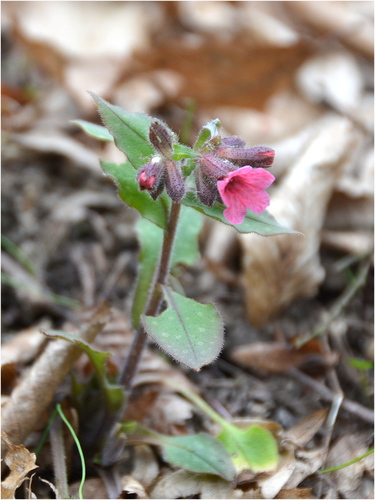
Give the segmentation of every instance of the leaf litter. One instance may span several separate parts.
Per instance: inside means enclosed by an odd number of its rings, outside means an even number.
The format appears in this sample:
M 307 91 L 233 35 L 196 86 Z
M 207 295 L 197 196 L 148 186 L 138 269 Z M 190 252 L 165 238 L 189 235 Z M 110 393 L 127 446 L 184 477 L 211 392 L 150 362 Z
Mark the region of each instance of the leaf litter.
M 86 88 L 131 111 L 144 111 L 166 120 L 174 130 L 180 130 L 190 97 L 195 103 L 192 136 L 207 119 L 220 118 L 228 134 L 238 134 L 250 144 L 267 143 L 277 151 L 273 172 L 279 180 L 271 195 L 271 209 L 306 238 L 258 238 L 232 235 L 217 244 L 221 226 L 208 222 L 201 240 L 203 251 L 215 264 L 209 267 L 204 259 L 180 276 L 193 296 L 218 305 L 223 312 L 228 343 L 221 360 L 193 375 L 167 362 L 153 348 L 146 351 L 126 416 L 157 432 L 176 437 L 216 430 L 208 418 L 171 388 L 160 384 L 160 375 L 181 380 L 229 418 L 258 418 L 278 427 L 279 464 L 277 471 L 262 477 L 244 470 L 236 485 L 218 478 L 172 468 L 163 459 L 159 449 L 143 444 L 130 447 L 117 477 L 87 478 L 85 498 L 114 498 L 114 491 L 140 498 L 319 498 L 343 495 L 366 499 L 373 490 L 372 457 L 323 476 L 318 470 L 349 461 L 371 448 L 372 431 L 368 424 L 373 400 L 373 379 L 370 371 L 348 368 L 351 357 L 372 360 L 372 267 L 363 285 L 340 311 L 341 330 L 334 321 L 324 332 L 333 344 L 331 352 L 303 350 L 291 347 L 295 337 L 311 333 L 336 297 L 341 294 L 364 255 L 371 253 L 373 216 L 372 88 L 372 13 L 370 2 L 261 2 L 167 2 L 151 2 L 151 9 L 135 1 L 109 9 L 102 5 L 66 4 L 29 4 L 21 10 L 15 2 L 4 5 L 4 110 L 3 233 L 21 248 L 36 267 L 36 279 L 5 254 L 3 271 L 29 286 L 29 290 L 4 285 L 3 326 L 8 343 L 9 394 L 4 394 L 3 429 L 9 431 L 9 446 L 35 449 L 50 415 L 50 405 L 57 394 L 71 394 L 65 376 L 72 368 L 79 382 L 87 380 L 93 371 L 87 357 L 72 353 L 72 345 L 50 341 L 42 354 L 44 338 L 39 332 L 21 337 L 23 329 L 51 328 L 97 334 L 94 346 L 113 353 L 107 368 L 115 374 L 131 343 L 129 315 L 121 312 L 129 301 L 136 272 L 135 255 L 137 248 L 133 213 L 117 202 L 112 185 L 101 176 L 97 155 L 120 164 L 112 145 L 91 142 L 69 124 L 72 119 L 96 120 Z M 92 310 L 69 310 L 51 303 L 51 291 L 96 307 L 104 294 L 114 306 L 96 321 Z M 336 371 L 345 399 L 334 423 L 331 440 L 326 421 L 327 401 L 335 401 L 336 391 L 328 376 Z M 36 474 L 43 480 L 52 479 L 48 442 L 38 457 Z M 10 499 L 36 461 L 25 448 L 28 466 L 10 480 Z M 48 19 L 85 19 L 80 37 L 74 36 L 72 23 L 60 23 L 58 30 Z M 353 260 L 338 273 L 336 262 L 349 257 Z M 34 478 L 31 488 L 39 498 L 52 493 L 42 493 Z M 71 494 L 76 496 L 74 468 L 71 477 Z M 99 44 L 86 43 L 95 31 Z M 73 465 L 75 456 L 70 446 L 67 457 Z

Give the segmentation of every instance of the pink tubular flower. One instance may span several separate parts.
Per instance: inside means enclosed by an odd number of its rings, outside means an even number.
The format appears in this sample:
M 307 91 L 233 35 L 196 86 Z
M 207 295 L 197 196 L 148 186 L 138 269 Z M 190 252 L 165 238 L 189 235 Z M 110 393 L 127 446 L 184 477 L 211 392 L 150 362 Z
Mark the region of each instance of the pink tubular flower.
M 224 179 L 217 182 L 217 187 L 223 202 L 227 207 L 224 211 L 224 217 L 231 223 L 237 225 L 243 222 L 246 214 L 247 208 L 253 212 L 258 214 L 265 210 L 270 203 L 269 196 L 264 190 L 270 186 L 275 179 L 271 173 L 262 168 L 254 168 L 250 166 L 245 166 L 229 173 Z

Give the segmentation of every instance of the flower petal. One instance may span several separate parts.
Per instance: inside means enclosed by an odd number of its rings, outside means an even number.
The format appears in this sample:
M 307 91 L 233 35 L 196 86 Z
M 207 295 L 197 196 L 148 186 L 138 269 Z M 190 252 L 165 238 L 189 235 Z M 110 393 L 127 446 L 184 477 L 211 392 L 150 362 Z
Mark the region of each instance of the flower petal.
M 273 175 L 262 168 L 254 169 L 250 166 L 246 166 L 233 172 L 229 172 L 225 178 L 217 183 L 218 189 L 223 202 L 227 207 L 224 214 L 228 221 L 234 224 L 239 224 L 243 221 L 246 214 L 246 207 L 255 213 L 260 213 L 265 210 L 270 203 L 269 195 L 264 191 L 275 179 Z
M 234 200 L 234 203 L 226 208 L 223 213 L 224 217 L 232 224 L 236 225 L 240 224 L 244 221 L 246 214 L 247 210 L 245 205 L 241 204 L 238 200 Z

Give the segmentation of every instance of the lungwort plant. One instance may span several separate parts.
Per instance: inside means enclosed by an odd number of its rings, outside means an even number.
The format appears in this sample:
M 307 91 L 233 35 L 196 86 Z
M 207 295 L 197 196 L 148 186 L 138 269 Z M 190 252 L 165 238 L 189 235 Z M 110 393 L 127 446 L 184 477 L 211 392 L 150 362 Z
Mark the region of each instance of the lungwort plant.
M 239 137 L 222 137 L 220 133 L 221 124 L 218 119 L 211 121 L 201 129 L 193 147 L 180 143 L 176 134 L 161 120 L 139 113 L 130 113 L 92 94 L 105 127 L 79 120 L 75 121 L 86 133 L 101 141 L 112 141 L 126 155 L 122 164 L 101 161 L 102 171 L 116 183 L 120 197 L 126 205 L 137 210 L 141 216 L 136 224 L 140 243 L 139 270 L 133 301 L 131 315 L 135 333 L 133 342 L 117 382 L 128 397 L 148 335 L 172 358 L 195 370 L 214 361 L 222 350 L 224 329 L 221 317 L 214 304 L 201 304 L 187 297 L 174 275 L 178 264 L 193 265 L 199 257 L 198 238 L 205 216 L 232 227 L 240 233 L 255 233 L 266 236 L 295 232 L 280 225 L 266 209 L 270 202 L 266 189 L 273 183 L 274 177 L 266 168 L 272 165 L 275 151 L 268 147 L 247 147 Z M 216 446 L 226 448 L 230 456 L 236 454 L 229 427 L 225 424 Z M 273 438 L 255 429 L 255 436 L 249 441 L 259 438 L 267 447 Z M 202 442 L 201 449 L 206 449 L 206 444 Z M 153 440 L 162 439 L 154 434 Z M 170 447 L 173 440 L 167 440 Z M 250 466 L 256 470 L 253 461 Z M 180 444 L 189 447 L 186 442 Z

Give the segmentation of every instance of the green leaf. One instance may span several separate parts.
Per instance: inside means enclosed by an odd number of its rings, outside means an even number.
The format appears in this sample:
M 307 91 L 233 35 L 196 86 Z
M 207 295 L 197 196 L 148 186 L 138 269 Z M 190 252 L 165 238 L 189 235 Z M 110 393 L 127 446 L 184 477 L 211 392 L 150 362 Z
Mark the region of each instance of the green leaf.
M 118 148 L 125 153 L 130 164 L 136 169 L 140 168 L 147 160 L 148 157 L 156 153 L 149 142 L 149 130 L 152 119 L 147 115 L 139 113 L 130 113 L 119 107 L 111 104 L 97 96 L 93 93 L 89 92 L 97 104 L 102 120 L 110 133 L 114 138 L 115 143 Z
M 107 358 L 112 354 L 109 352 L 102 352 L 95 349 L 89 344 L 83 340 L 68 332 L 56 330 L 41 330 L 47 337 L 62 339 L 77 345 L 87 354 L 94 368 L 100 383 L 105 399 L 107 409 L 109 413 L 114 413 L 120 409 L 124 400 L 124 393 L 122 387 L 109 382 L 106 369 L 107 363 Z
M 361 371 L 364 371 L 369 370 L 374 368 L 374 362 L 370 360 L 368 360 L 357 358 L 349 358 L 349 365 Z
M 221 128 L 221 124 L 219 119 L 214 119 L 208 123 L 202 128 L 194 145 L 193 150 L 197 151 L 201 150 L 204 145 L 215 137 L 219 135 L 219 128 Z
M 70 122 L 78 126 L 89 136 L 101 141 L 110 142 L 114 142 L 114 138 L 108 131 L 105 127 L 83 120 L 73 120 Z
M 162 287 L 167 303 L 167 308 L 159 317 L 142 316 L 142 321 L 145 329 L 158 345 L 176 360 L 196 370 L 216 359 L 222 349 L 223 341 L 223 323 L 215 307 L 211 304 L 200 304 L 191 299 L 182 296 L 174 292 L 168 287 Z
M 253 232 L 265 236 L 284 234 L 297 234 L 301 235 L 301 233 L 281 225 L 276 220 L 267 210 L 260 214 L 256 214 L 248 210 L 244 221 L 242 224 L 236 225 L 229 223 L 224 217 L 223 212 L 226 207 L 217 201 L 211 208 L 198 201 L 193 193 L 188 193 L 182 201 L 184 205 L 189 206 L 202 213 L 212 218 L 232 227 L 241 233 L 249 233 Z
M 141 248 L 139 258 L 139 264 L 137 284 L 133 300 L 132 315 L 133 327 L 138 328 L 140 321 L 140 317 L 145 308 L 149 292 L 161 250 L 163 238 L 163 230 L 145 219 L 140 219 L 137 224 L 137 230 Z M 203 224 L 203 219 L 200 213 L 182 205 L 174 246 L 171 263 L 172 268 L 178 264 L 194 265 L 200 256 L 198 244 L 198 236 Z
M 272 434 L 264 428 L 258 425 L 251 425 L 246 429 L 241 429 L 232 424 L 226 424 L 224 428 L 217 438 L 224 446 L 230 455 L 238 473 L 244 470 L 250 469 L 254 472 L 264 472 L 276 470 L 278 463 L 278 449 L 276 441 Z
M 134 328 L 137 329 L 140 323 L 141 314 L 145 311 L 147 299 L 149 294 L 155 271 L 158 261 L 163 238 L 163 230 L 159 227 L 145 219 L 140 219 L 137 223 L 136 227 L 140 244 L 139 264 L 138 271 L 137 283 L 133 299 L 131 315 Z
M 167 229 L 168 225 L 168 212 L 170 201 L 168 197 L 164 192 L 157 200 L 153 200 L 147 191 L 139 191 L 139 185 L 136 179 L 136 175 L 129 162 L 122 164 L 117 164 L 101 160 L 100 163 L 102 168 L 106 175 L 110 176 L 114 180 L 118 186 L 120 198 L 129 206 L 139 211 L 142 216 L 163 229 Z
M 173 154 L 172 159 L 176 161 L 178 161 L 184 159 L 193 159 L 197 158 L 198 154 L 191 148 L 187 146 L 182 144 L 177 143 L 173 145 Z
M 204 433 L 200 433 L 196 435 L 176 437 L 169 437 L 162 447 L 165 460 L 174 465 L 193 472 L 213 474 L 220 476 L 229 482 L 235 478 L 235 471 L 230 458 L 223 445 L 213 437 Z
M 200 257 L 198 241 L 198 237 L 203 225 L 203 219 L 202 215 L 188 207 L 182 205 L 176 236 L 171 262 L 172 267 L 180 263 L 190 266 L 194 265 Z
M 149 430 L 138 424 L 132 427 L 126 426 L 133 431 L 128 439 L 131 441 L 137 441 L 137 437 L 141 442 L 147 442 L 151 444 L 155 444 L 161 447 L 164 459 L 173 465 L 189 471 L 200 473 L 217 475 L 228 481 L 234 480 L 235 474 L 235 470 L 228 454 L 224 447 L 218 440 L 206 433 L 201 433 L 194 435 L 171 437 L 160 434 Z

